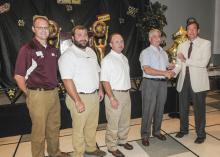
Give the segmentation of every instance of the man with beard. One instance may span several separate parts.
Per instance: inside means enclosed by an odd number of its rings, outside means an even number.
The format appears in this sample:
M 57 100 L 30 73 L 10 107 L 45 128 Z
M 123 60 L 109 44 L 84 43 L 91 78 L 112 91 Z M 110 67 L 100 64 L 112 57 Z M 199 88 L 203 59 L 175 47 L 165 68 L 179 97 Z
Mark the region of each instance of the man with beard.
M 66 104 L 71 114 L 72 120 L 73 133 L 72 135 L 73 139 L 74 157 L 83 157 L 85 153 L 91 155 L 100 156 L 104 156 L 107 154 L 103 151 L 97 149 L 96 144 L 96 130 L 98 125 L 99 109 L 99 103 L 103 98 L 103 91 L 101 85 L 99 81 L 99 76 L 100 68 L 97 61 L 97 57 L 95 53 L 88 45 L 88 34 L 87 30 L 84 26 L 78 25 L 73 28 L 72 33 L 72 39 L 74 44 L 65 51 L 62 55 L 59 60 L 59 66 L 61 77 L 64 83 L 67 93 L 66 100 Z

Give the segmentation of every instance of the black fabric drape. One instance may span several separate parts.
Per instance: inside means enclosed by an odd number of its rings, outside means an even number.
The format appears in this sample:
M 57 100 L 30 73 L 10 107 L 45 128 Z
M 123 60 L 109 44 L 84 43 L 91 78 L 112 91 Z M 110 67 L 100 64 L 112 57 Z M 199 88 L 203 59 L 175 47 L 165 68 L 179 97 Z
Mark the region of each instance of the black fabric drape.
M 136 18 L 127 15 L 127 11 L 129 6 L 141 9 L 143 0 L 81 0 L 81 5 L 72 5 L 72 10 L 67 12 L 65 5 L 57 4 L 57 0 L 8 0 L 11 6 L 10 11 L 2 14 L 0 14 L 0 84 L 3 88 L 12 87 L 16 86 L 15 82 L 13 78 L 15 64 L 18 51 L 21 45 L 29 41 L 33 36 L 31 29 L 32 23 L 32 19 L 33 15 L 38 14 L 48 16 L 48 18 L 53 20 L 57 22 L 62 28 L 62 32 L 70 32 L 73 26 L 72 19 L 75 25 L 80 24 L 85 25 L 88 29 L 96 19 L 96 15 L 104 13 L 109 13 L 111 19 L 108 23 L 109 27 L 109 34 L 116 32 L 121 33 L 125 40 L 125 46 L 124 53 L 128 58 L 130 66 L 131 77 L 137 77 L 141 76 L 141 71 L 139 61 L 139 55 L 143 46 L 140 38 L 140 34 L 136 26 Z M 24 21 L 25 23 L 24 27 L 18 27 L 18 21 L 19 19 Z M 119 18 L 124 19 L 124 22 L 120 23 Z

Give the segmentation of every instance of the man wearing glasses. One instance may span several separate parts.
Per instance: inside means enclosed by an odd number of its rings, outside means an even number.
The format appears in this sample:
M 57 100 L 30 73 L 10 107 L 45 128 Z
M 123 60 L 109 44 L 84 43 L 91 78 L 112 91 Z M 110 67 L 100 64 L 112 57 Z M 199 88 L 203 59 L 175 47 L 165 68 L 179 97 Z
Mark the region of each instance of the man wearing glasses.
M 20 89 L 25 93 L 26 97 L 26 101 L 32 123 L 31 142 L 32 157 L 44 157 L 45 145 L 45 139 L 47 142 L 47 151 L 50 157 L 66 157 L 70 156 L 65 153 L 60 152 L 59 147 L 59 140 L 60 118 L 60 103 L 58 95 L 58 91 L 57 86 L 58 86 L 57 75 L 57 64 L 58 54 L 57 49 L 47 44 L 47 40 L 49 35 L 49 27 L 48 18 L 44 16 L 39 16 L 37 15 L 33 17 L 33 22 L 32 31 L 34 32 L 35 36 L 32 41 L 22 46 L 20 50 L 17 58 L 14 77 Z

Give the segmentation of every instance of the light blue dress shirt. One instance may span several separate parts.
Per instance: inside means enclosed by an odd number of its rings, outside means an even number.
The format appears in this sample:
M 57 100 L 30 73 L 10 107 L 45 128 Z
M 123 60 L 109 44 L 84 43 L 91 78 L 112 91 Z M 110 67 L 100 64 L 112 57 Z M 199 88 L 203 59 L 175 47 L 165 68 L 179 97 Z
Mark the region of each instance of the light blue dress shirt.
M 140 60 L 142 71 L 144 65 L 149 66 L 152 68 L 159 70 L 163 70 L 165 71 L 169 63 L 168 59 L 168 55 L 160 46 L 159 49 L 151 45 L 150 46 L 142 51 L 140 55 L 139 62 Z M 148 78 L 166 78 L 163 76 L 155 76 L 146 74 L 143 70 L 143 77 Z

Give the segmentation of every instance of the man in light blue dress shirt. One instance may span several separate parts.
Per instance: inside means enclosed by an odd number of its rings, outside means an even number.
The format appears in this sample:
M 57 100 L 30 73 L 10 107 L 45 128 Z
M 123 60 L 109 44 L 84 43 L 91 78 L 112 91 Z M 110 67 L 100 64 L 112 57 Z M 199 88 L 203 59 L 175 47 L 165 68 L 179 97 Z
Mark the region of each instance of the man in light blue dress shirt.
M 149 138 L 151 134 L 151 124 L 153 120 L 153 129 L 152 134 L 160 140 L 165 141 L 166 137 L 160 133 L 161 124 L 164 110 L 164 105 L 166 101 L 167 95 L 167 79 L 170 79 L 175 74 L 171 71 L 168 71 L 174 68 L 174 64 L 169 64 L 167 53 L 160 47 L 161 39 L 161 33 L 158 29 L 154 29 L 149 32 L 149 36 L 150 46 L 142 51 L 140 55 L 140 59 L 141 67 L 143 71 L 142 92 L 142 119 L 141 130 L 142 144 L 145 146 L 149 146 Z

